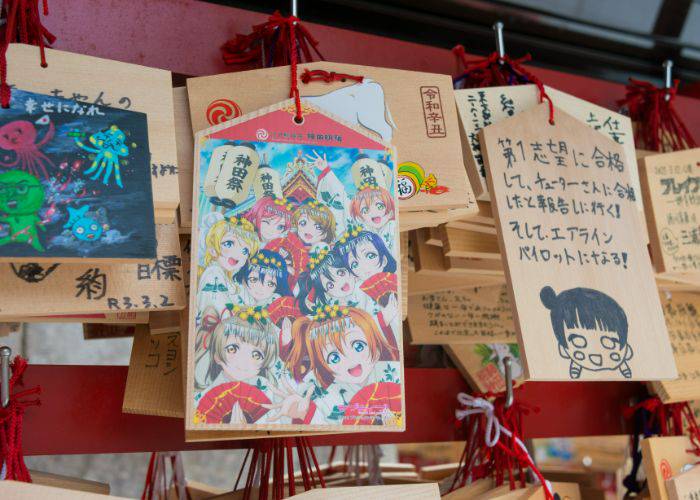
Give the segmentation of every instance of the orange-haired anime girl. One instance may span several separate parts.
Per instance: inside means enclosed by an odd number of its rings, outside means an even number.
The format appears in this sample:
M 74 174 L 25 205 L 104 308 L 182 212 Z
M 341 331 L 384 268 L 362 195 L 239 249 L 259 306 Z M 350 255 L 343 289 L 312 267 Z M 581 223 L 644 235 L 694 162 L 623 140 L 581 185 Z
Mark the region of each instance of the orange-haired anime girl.
M 335 424 L 348 423 L 346 417 L 365 402 L 352 401 L 354 397 L 368 386 L 382 386 L 381 394 L 390 388 L 393 395 L 400 382 L 400 368 L 398 347 L 388 343 L 370 313 L 351 307 L 343 308 L 336 305 L 321 307 L 313 317 L 301 317 L 294 322 L 292 329 L 292 347 L 285 361 L 288 368 L 301 387 L 312 383 L 315 388 L 314 396 L 303 422 L 314 424 Z M 372 407 L 361 413 L 366 417 L 362 424 L 390 424 L 397 416 L 397 402 L 395 396 L 391 402 L 374 400 Z

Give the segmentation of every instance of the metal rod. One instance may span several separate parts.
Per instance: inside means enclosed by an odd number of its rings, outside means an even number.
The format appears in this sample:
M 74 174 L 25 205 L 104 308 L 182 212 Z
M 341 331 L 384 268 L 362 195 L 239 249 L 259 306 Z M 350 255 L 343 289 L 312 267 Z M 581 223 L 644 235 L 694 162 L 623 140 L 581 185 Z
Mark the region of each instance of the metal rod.
M 12 354 L 11 348 L 7 346 L 0 347 L 0 404 L 4 409 L 9 404 L 10 394 L 9 386 L 10 374 L 10 358 Z
M 292 16 L 297 17 L 298 17 L 298 0 L 292 0 L 291 3 L 291 12 Z
M 672 78 L 673 60 L 668 59 L 663 62 L 662 66 L 665 72 L 664 84 L 664 88 L 668 90 L 672 87 Z M 666 101 L 670 100 L 670 93 L 667 91 L 665 95 L 665 99 Z
M 503 59 L 505 55 L 505 51 L 503 35 L 503 31 L 504 25 L 502 21 L 497 21 L 492 27 L 495 33 L 496 50 L 500 59 Z
M 512 360 L 510 356 L 506 356 L 502 360 L 504 367 L 506 394 L 505 408 L 511 407 L 514 401 L 513 383 L 512 374 L 512 368 L 511 364 Z

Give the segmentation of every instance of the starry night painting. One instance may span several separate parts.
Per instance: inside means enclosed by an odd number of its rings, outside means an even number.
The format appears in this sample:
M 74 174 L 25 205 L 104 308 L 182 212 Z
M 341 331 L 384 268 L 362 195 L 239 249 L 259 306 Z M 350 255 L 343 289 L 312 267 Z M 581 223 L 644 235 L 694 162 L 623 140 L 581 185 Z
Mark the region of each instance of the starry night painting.
M 0 260 L 51 259 L 55 261 L 82 259 L 106 259 L 123 260 L 156 258 L 156 248 L 147 123 L 147 114 L 13 89 L 10 109 L 0 109 Z

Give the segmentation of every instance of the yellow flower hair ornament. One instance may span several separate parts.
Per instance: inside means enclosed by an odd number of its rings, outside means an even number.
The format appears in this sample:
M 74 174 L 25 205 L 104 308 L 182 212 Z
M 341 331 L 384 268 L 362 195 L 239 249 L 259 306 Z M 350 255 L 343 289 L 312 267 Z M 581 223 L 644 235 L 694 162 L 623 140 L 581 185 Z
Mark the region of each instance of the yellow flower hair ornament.
M 360 226 L 349 224 L 345 232 L 340 235 L 339 236 L 338 240 L 341 244 L 345 244 L 350 237 L 357 237 L 362 230 Z
M 258 254 L 249 259 L 252 265 L 264 266 L 262 265 L 269 266 L 273 266 L 278 269 L 282 267 L 284 263 L 280 260 L 274 257 L 264 257 Z
M 327 248 L 322 248 L 316 252 L 311 252 L 309 260 L 309 268 L 312 270 L 320 264 L 325 258 L 328 255 L 329 251 Z
M 322 321 L 326 319 L 339 319 L 344 317 L 349 314 L 349 307 L 342 307 L 336 304 L 332 305 L 318 305 L 312 318 L 316 321 Z
M 285 208 L 290 211 L 293 209 L 293 204 L 290 202 L 285 198 L 275 198 L 274 203 L 274 204 Z
M 253 232 L 255 231 L 254 225 L 247 219 L 243 217 L 232 216 L 227 219 L 227 222 L 232 225 L 236 226 L 248 231 Z
M 362 191 L 368 189 L 377 189 L 379 186 L 375 178 L 371 180 L 363 180 L 358 187 L 358 191 Z
M 270 315 L 267 310 L 261 306 L 251 307 L 253 306 L 243 306 L 228 304 L 226 306 L 230 311 L 232 316 L 235 316 L 253 325 L 256 321 L 262 324 L 266 324 Z

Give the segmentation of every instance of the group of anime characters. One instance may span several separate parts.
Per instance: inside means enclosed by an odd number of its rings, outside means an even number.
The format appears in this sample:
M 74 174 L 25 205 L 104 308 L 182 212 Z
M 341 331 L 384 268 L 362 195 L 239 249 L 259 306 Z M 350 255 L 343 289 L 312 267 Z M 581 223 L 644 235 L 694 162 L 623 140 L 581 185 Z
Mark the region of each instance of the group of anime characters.
M 71 182 L 67 175 L 73 170 L 64 168 L 65 164 L 57 165 L 42 151 L 55 136 L 55 126 L 46 114 L 36 121 L 15 120 L 0 126 L 0 150 L 9 154 L 0 163 L 0 246 L 12 243 L 26 244 L 38 252 L 44 252 L 46 243 L 40 235 L 46 232 L 46 226 L 62 217 L 56 208 L 59 203 L 53 198 L 61 198 L 64 204 L 80 198 L 75 192 L 68 196 L 69 187 L 79 189 L 84 182 Z M 128 155 L 129 149 L 125 144 L 126 136 L 115 124 L 88 137 L 89 146 L 76 137 L 73 142 L 80 149 L 95 156 L 90 167 L 82 174 L 86 176 L 92 173 L 91 180 L 97 180 L 104 173 L 103 184 L 108 185 L 113 171 L 118 186 L 123 188 L 120 171 L 120 158 Z M 91 211 L 89 205 L 73 206 L 68 206 L 62 234 L 49 243 L 68 245 L 80 242 L 84 244 L 99 241 L 109 228 L 104 208 Z M 48 126 L 41 139 L 35 125 Z
M 266 196 L 260 197 L 247 212 L 229 218 L 213 211 L 202 218 L 200 241 L 201 254 L 196 303 L 195 380 L 195 423 L 230 424 L 399 425 L 401 421 L 400 317 L 397 293 L 397 264 L 394 256 L 396 207 L 390 191 L 378 185 L 361 185 L 351 200 L 323 156 L 317 155 L 313 159 L 319 171 L 316 196 L 300 201 Z

